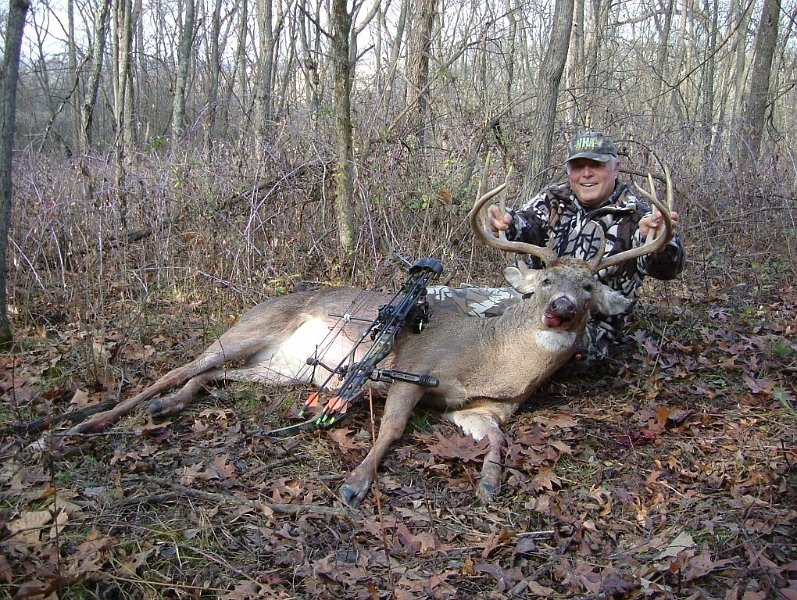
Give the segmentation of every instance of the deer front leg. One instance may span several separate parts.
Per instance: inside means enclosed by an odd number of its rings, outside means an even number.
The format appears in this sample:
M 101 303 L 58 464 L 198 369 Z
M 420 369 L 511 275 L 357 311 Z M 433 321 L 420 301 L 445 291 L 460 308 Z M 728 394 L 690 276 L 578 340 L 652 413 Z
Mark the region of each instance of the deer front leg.
M 483 408 L 484 407 L 466 409 L 445 413 L 444 417 L 458 425 L 464 432 L 479 441 L 487 437 L 489 444 L 488 452 L 484 460 L 477 492 L 478 499 L 485 503 L 489 503 L 496 498 L 500 490 L 502 471 L 501 452 L 505 442 L 505 438 L 495 417 Z
M 423 388 L 412 384 L 397 382 L 392 385 L 387 397 L 378 435 L 373 447 L 359 466 L 349 475 L 339 491 L 343 501 L 352 506 L 357 506 L 366 496 L 375 477 L 377 469 L 389 446 L 401 436 L 411 413 L 413 409 L 423 394 Z

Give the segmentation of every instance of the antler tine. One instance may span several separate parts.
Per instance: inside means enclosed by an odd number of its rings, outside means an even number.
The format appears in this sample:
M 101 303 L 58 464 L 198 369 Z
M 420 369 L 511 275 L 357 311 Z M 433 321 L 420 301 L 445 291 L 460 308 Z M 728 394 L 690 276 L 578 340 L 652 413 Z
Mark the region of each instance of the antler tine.
M 665 165 L 664 168 L 666 183 L 665 192 L 665 199 L 667 211 L 666 212 L 665 219 L 671 221 L 670 214 L 673 208 L 674 200 L 674 192 L 671 180 L 669 167 Z M 670 222 L 670 228 L 667 230 L 668 236 L 667 242 L 669 243 L 674 235 Z
M 484 195 L 487 183 L 487 179 L 489 174 L 489 168 L 491 160 L 491 153 L 492 152 L 488 151 L 482 171 L 480 176 L 478 190 L 476 195 L 480 198 Z
M 654 207 L 660 211 L 664 219 L 664 231 L 655 237 L 649 234 L 644 244 L 636 248 L 629 249 L 590 265 L 594 273 L 612 266 L 656 252 L 664 248 L 674 235 L 672 222 L 669 208 L 659 201 L 654 188 L 652 178 L 649 174 L 650 193 L 637 185 L 639 193 L 650 201 Z M 671 178 L 669 169 L 665 166 L 665 182 L 667 202 L 671 205 L 673 195 Z
M 517 241 L 509 241 L 505 239 L 501 239 L 489 231 L 482 213 L 482 209 L 487 202 L 502 192 L 508 184 L 504 183 L 481 195 L 477 200 L 470 212 L 468 218 L 471 228 L 478 239 L 488 246 L 503 251 L 530 255 L 535 256 L 548 265 L 559 257 L 548 248 Z
M 505 187 L 499 198 L 499 206 L 503 214 L 506 210 L 506 199 L 513 170 L 511 165 L 507 172 L 505 179 Z M 505 231 L 501 230 L 498 234 L 499 239 L 506 240 L 506 235 Z

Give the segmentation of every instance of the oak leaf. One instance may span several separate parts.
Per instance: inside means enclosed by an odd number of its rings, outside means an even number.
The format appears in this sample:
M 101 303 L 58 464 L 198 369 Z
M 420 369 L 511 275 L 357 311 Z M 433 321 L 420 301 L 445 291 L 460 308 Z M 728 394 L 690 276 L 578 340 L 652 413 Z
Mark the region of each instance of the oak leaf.
M 537 491 L 546 490 L 552 490 L 556 487 L 558 488 L 561 484 L 561 480 L 556 475 L 550 467 L 542 470 L 532 479 L 532 484 Z

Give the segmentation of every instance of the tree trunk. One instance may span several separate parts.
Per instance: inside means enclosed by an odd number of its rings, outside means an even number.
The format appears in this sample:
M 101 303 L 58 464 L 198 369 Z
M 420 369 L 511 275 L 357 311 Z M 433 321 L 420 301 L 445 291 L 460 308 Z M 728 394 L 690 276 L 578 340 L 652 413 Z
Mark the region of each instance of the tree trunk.
M 532 125 L 534 143 L 531 145 L 525 179 L 526 186 L 530 189 L 536 188 L 545 177 L 545 173 L 550 165 L 557 104 L 560 84 L 567 58 L 574 5 L 574 0 L 556 0 L 551 38 L 540 69 L 537 86 L 538 94 L 537 106 Z
M 388 35 L 388 60 L 383 70 L 387 73 L 379 78 L 382 84 L 379 94 L 379 102 L 374 111 L 378 118 L 374 120 L 381 123 L 382 127 L 376 125 L 371 129 L 362 146 L 359 156 L 361 161 L 367 161 L 370 155 L 372 145 L 381 135 L 385 135 L 396 124 L 405 122 L 403 115 L 410 111 L 403 112 L 401 116 L 388 126 L 393 118 L 394 104 L 394 94 L 401 55 L 404 46 L 403 42 L 405 29 L 407 25 L 410 8 L 410 0 L 402 0 L 397 22 L 395 26 L 388 24 L 383 13 L 379 29 Z
M 87 93 L 81 108 L 80 145 L 82 154 L 88 154 L 91 148 L 92 138 L 91 130 L 94 112 L 98 95 L 107 36 L 108 18 L 110 12 L 111 0 L 102 0 L 95 15 L 94 30 L 94 38 L 91 58 L 92 62 L 87 89 Z
M 272 29 L 274 18 L 273 13 L 272 0 L 257 0 L 257 20 L 259 31 L 259 38 L 260 54 L 258 62 L 255 116 L 255 130 L 257 134 L 257 141 L 261 154 L 269 136 L 270 124 L 272 120 L 274 57 L 276 38 Z
M 184 133 L 186 120 L 186 92 L 192 54 L 192 43 L 194 32 L 194 26 L 195 4 L 194 0 L 184 0 L 184 16 L 182 23 L 178 52 L 178 70 L 175 85 L 175 92 L 173 102 L 172 127 L 173 143 L 177 143 Z
M 404 34 L 408 19 L 409 8 L 410 0 L 403 0 L 395 29 L 395 33 L 390 40 L 389 61 L 387 68 L 388 72 L 385 90 L 383 97 L 384 121 L 389 123 L 391 112 L 391 107 L 393 103 L 394 90 L 403 43 Z M 384 28 L 389 28 L 385 22 Z
M 347 9 L 347 0 L 333 0 L 332 11 L 332 55 L 334 66 L 334 94 L 336 125 L 336 161 L 334 177 L 336 186 L 334 203 L 338 227 L 339 245 L 348 258 L 354 251 L 353 171 L 353 129 L 351 115 L 352 66 L 349 54 L 349 37 L 352 19 Z
M 516 7 L 511 0 L 505 0 L 505 8 L 508 21 L 506 68 L 506 76 L 505 99 L 507 103 L 512 104 L 513 91 L 515 76 L 515 68 L 517 49 L 517 35 L 520 7 Z
M 245 108 L 244 100 L 249 86 L 247 77 L 246 58 L 246 48 L 248 37 L 249 0 L 241 0 L 236 43 L 237 44 L 234 76 L 230 78 L 226 94 L 225 110 L 227 114 L 224 119 L 225 123 L 230 121 L 230 113 L 233 95 L 238 95 L 240 106 L 240 122 L 238 145 L 243 147 L 246 137 L 246 132 L 251 122 L 251 115 Z
M 667 60 L 671 33 L 674 8 L 674 0 L 664 0 L 662 7 L 664 14 L 664 20 L 659 31 L 659 41 L 656 62 L 654 69 L 654 92 L 652 102 L 652 118 L 654 125 L 659 112 L 660 100 L 663 95 L 669 95 L 670 90 L 664 87 L 670 87 L 666 80 L 667 76 Z
M 708 163 L 711 159 L 711 154 L 714 118 L 715 96 L 716 63 L 718 18 L 718 0 L 705 0 L 704 11 L 711 16 L 712 24 L 709 34 L 709 43 L 706 49 L 707 55 L 705 62 L 702 89 L 702 99 L 701 110 L 702 130 L 705 142 L 703 152 L 704 161 Z
M 11 214 L 13 147 L 15 125 L 17 85 L 23 32 L 27 13 L 30 7 L 29 0 L 10 0 L 6 25 L 6 35 L 3 62 L 2 79 L 0 83 L 1 100 L 0 111 L 0 346 L 8 346 L 14 338 L 7 310 L 7 290 L 8 260 L 7 253 Z
M 732 79 L 733 83 L 730 87 L 734 94 L 733 99 L 731 121 L 737 128 L 741 127 L 745 83 L 749 66 L 748 55 L 748 32 L 751 10 L 748 9 L 748 4 L 742 0 L 735 2 L 734 20 L 728 28 L 735 32 L 734 63 Z M 738 144 L 734 143 L 730 153 L 735 154 Z
M 747 141 L 747 151 L 742 147 L 740 154 L 740 163 L 752 167 L 759 157 L 769 98 L 769 93 L 772 64 L 776 48 L 781 4 L 780 0 L 764 0 L 761 18 L 756 35 L 753 65 L 745 112 L 743 118 L 742 137 Z
M 583 93 L 584 79 L 584 28 L 585 6 L 584 0 L 574 0 L 574 8 L 571 35 L 569 46 L 566 69 L 566 85 L 574 98 L 569 111 L 569 121 L 574 124 L 583 122 L 579 101 Z
M 123 230 L 127 226 L 126 166 L 128 147 L 131 133 L 127 115 L 130 60 L 130 49 L 132 37 L 132 0 L 119 0 L 115 6 L 114 16 L 114 116 L 116 131 L 114 146 L 115 154 L 115 172 L 114 181 L 119 201 L 119 211 L 120 223 Z
M 218 91 L 221 67 L 220 60 L 220 22 L 221 0 L 215 0 L 213 4 L 213 11 L 211 17 L 210 40 L 209 74 L 207 104 L 208 112 L 205 136 L 205 149 L 208 159 L 213 155 L 213 142 L 215 135 L 215 127 L 218 104 Z
M 591 0 L 591 12 L 592 22 L 585 39 L 584 59 L 585 63 L 586 95 L 591 98 L 603 98 L 598 89 L 598 82 L 599 56 L 608 24 L 609 13 L 612 4 L 610 0 Z M 593 117 L 596 111 L 603 109 L 603 106 L 596 106 L 593 100 L 586 105 L 586 113 L 584 117 L 585 125 L 591 127 L 593 123 Z
M 77 59 L 77 52 L 75 36 L 75 27 L 74 0 L 67 0 L 68 31 L 67 48 L 69 71 L 72 75 L 76 83 L 75 89 L 70 98 L 70 118 L 72 122 L 72 132 L 71 140 L 78 139 L 80 127 L 80 108 L 82 104 L 81 97 L 81 88 L 77 84 L 80 79 L 80 66 Z
M 429 114 L 429 93 L 427 84 L 429 76 L 429 63 L 432 41 L 432 31 L 437 8 L 437 0 L 421 0 L 416 20 L 411 34 L 410 47 L 410 53 L 408 58 L 409 88 L 407 101 L 408 105 L 415 104 L 416 110 L 409 113 L 415 115 L 411 127 L 415 134 L 420 148 L 425 148 L 428 143 L 428 133 L 430 121 Z
M 310 121 L 317 132 L 321 108 L 321 82 L 318 41 L 320 37 L 319 22 L 317 10 L 314 18 L 304 18 L 297 24 L 303 57 L 300 62 L 304 79 L 305 103 L 308 109 Z M 301 2 L 303 7 L 302 13 L 306 15 L 311 14 L 305 1 Z

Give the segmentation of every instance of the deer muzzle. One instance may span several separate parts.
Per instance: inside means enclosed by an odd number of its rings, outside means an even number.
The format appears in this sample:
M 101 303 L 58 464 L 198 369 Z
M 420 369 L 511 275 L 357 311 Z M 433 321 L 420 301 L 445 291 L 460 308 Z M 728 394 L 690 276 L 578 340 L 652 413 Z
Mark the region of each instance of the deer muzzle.
M 567 295 L 561 295 L 551 300 L 548 304 L 544 312 L 543 321 L 546 327 L 551 328 L 559 328 L 568 324 L 576 318 L 577 314 L 577 306 L 575 301 Z

